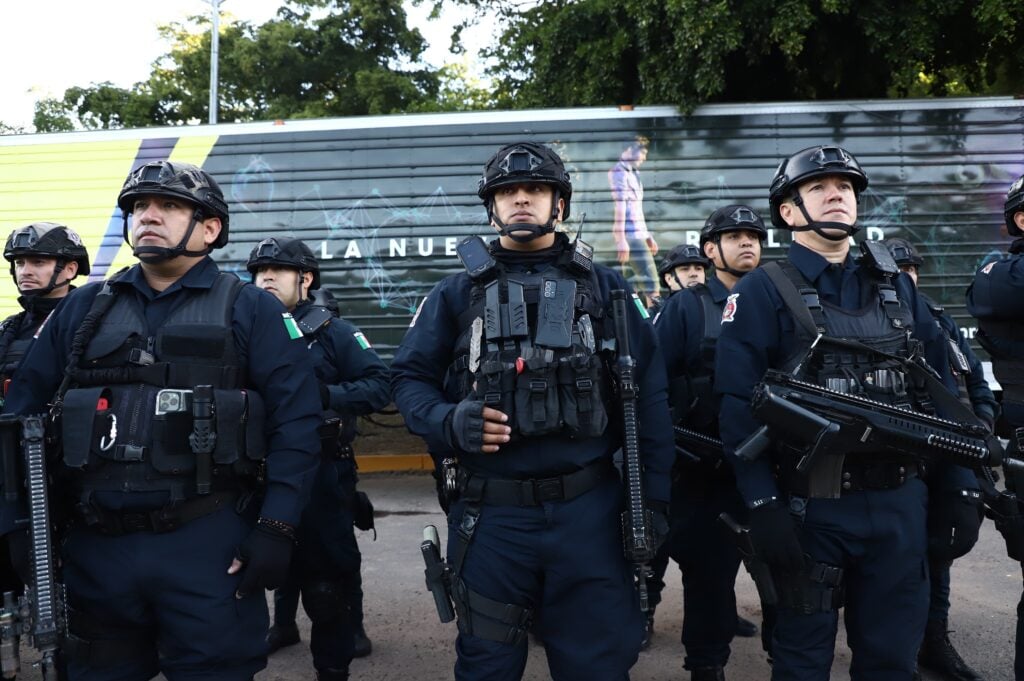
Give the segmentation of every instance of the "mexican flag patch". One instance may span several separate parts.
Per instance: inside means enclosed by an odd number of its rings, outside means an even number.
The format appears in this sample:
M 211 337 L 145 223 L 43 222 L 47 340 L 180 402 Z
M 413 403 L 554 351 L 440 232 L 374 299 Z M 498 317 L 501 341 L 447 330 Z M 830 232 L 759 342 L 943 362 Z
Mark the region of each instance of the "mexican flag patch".
M 361 349 L 366 350 L 371 348 L 371 344 L 362 332 L 355 332 L 353 335 L 356 340 L 361 348 Z
M 299 339 L 303 335 L 291 313 L 285 312 L 282 315 L 285 327 L 289 335 L 289 339 Z

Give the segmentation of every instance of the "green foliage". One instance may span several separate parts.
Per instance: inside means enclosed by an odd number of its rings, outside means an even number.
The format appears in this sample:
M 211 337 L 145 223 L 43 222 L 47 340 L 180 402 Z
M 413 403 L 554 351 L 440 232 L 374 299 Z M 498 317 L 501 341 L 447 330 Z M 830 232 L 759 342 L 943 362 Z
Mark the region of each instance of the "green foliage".
M 392 113 L 436 106 L 441 79 L 436 72 L 415 66 L 426 44 L 418 30 L 408 28 L 402 0 L 284 0 L 276 18 L 258 27 L 245 22 L 220 24 L 218 76 L 219 121 L 228 122 Z M 210 76 L 210 18 L 198 16 L 160 29 L 174 48 L 154 64 L 149 79 L 126 90 L 106 83 L 68 89 L 62 99 L 38 103 L 35 123 L 38 131 L 175 125 L 207 120 Z
M 493 47 L 486 54 L 501 106 L 520 107 L 643 104 L 677 104 L 686 111 L 703 102 L 1007 94 L 1024 93 L 1024 19 L 1015 0 L 910 0 L 894 3 L 884 0 L 633 0 L 435 0 L 435 10 L 449 3 L 475 8 L 477 24 L 501 26 Z M 454 42 L 470 27 L 464 25 L 455 30 Z

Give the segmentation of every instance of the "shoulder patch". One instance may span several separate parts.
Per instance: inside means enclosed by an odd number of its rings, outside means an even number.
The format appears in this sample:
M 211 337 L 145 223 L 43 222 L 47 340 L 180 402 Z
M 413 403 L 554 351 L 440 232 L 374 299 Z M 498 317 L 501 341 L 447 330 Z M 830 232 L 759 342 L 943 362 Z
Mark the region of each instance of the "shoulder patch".
M 980 273 L 988 275 L 991 271 L 996 263 L 996 261 L 993 261 L 981 268 Z
M 303 335 L 299 327 L 291 313 L 283 311 L 282 316 L 285 328 L 289 335 L 289 339 L 300 339 Z
M 366 337 L 361 331 L 358 331 L 353 334 L 353 336 L 361 348 L 361 349 L 366 350 L 372 347 L 370 343 Z
M 738 307 L 738 303 L 739 293 L 729 294 L 724 305 L 721 322 L 723 323 L 732 322 Z

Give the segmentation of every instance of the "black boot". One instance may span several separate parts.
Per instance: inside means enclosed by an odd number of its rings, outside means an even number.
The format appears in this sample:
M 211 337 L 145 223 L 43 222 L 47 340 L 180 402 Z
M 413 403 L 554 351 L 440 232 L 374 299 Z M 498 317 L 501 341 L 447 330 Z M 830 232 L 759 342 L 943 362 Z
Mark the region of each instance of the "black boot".
M 268 655 L 273 653 L 281 648 L 294 645 L 300 642 L 300 635 L 296 624 L 294 621 L 289 624 L 274 624 L 269 630 L 266 638 L 268 645 Z
M 353 658 L 359 658 L 369 656 L 372 651 L 372 643 L 368 638 L 364 628 L 361 624 L 356 629 L 354 633 L 354 639 Z
M 944 620 L 936 620 L 928 619 L 924 639 L 918 656 L 918 660 L 921 667 L 937 673 L 944 679 L 951 681 L 984 681 L 983 677 L 968 666 L 955 649 L 949 639 L 948 623 Z
M 713 667 L 704 667 L 696 668 L 691 671 L 691 681 L 725 681 L 724 668 L 719 666 Z
M 349 673 L 348 669 L 342 670 L 327 668 L 316 670 L 316 677 L 317 681 L 348 681 L 349 677 Z
M 759 630 L 756 624 L 738 615 L 735 633 L 735 636 L 740 637 L 753 637 L 758 634 Z

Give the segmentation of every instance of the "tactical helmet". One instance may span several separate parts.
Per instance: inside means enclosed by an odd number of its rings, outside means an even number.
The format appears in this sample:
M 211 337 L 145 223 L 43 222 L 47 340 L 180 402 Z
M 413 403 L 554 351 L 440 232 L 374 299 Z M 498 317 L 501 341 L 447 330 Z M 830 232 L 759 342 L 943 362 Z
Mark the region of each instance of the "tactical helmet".
M 1014 223 L 1014 215 L 1018 212 L 1024 211 L 1024 174 L 1009 187 L 1004 205 L 1004 216 L 1007 229 L 1009 235 L 1017 237 L 1024 236 L 1024 232 Z
M 32 255 L 55 258 L 59 261 L 75 261 L 78 265 L 78 275 L 88 275 L 90 271 L 90 264 L 87 250 L 78 234 L 64 225 L 48 222 L 36 222 L 12 231 L 6 242 L 3 255 L 11 264 L 11 274 L 14 275 L 14 260 L 19 257 Z
M 913 245 L 907 240 L 900 238 L 889 238 L 883 242 L 893 257 L 898 266 L 905 266 L 912 265 L 920 268 L 924 263 L 923 259 Z
M 247 263 L 247 269 L 254 280 L 259 268 L 269 266 L 277 266 L 295 269 L 301 272 L 310 272 L 314 275 L 309 289 L 314 290 L 320 288 L 320 271 L 319 262 L 309 247 L 299 239 L 291 238 L 280 238 L 272 237 L 262 241 L 253 248 L 249 255 Z
M 570 177 L 557 153 L 544 145 L 531 142 L 519 142 L 501 147 L 485 164 L 483 174 L 478 181 L 478 195 L 488 210 L 488 218 L 497 224 L 502 235 L 508 235 L 507 228 L 494 213 L 493 194 L 499 187 L 529 182 L 551 185 L 554 191 L 551 217 L 545 224 L 532 226 L 530 237 L 515 239 L 519 241 L 528 241 L 537 236 L 554 231 L 554 220 L 558 218 L 558 198 L 564 199 L 564 209 L 561 216 L 562 221 L 569 217 L 572 188 Z M 529 227 L 517 223 L 517 231 Z
M 746 205 L 738 204 L 733 204 L 715 210 L 707 219 L 701 231 L 700 242 L 702 249 L 704 244 L 715 239 L 716 235 L 732 231 L 747 230 L 756 233 L 762 241 L 767 239 L 768 235 L 762 219 L 758 213 Z
M 709 259 L 703 254 L 698 246 L 683 244 L 673 248 L 662 261 L 658 269 L 658 273 L 664 282 L 665 276 L 679 266 L 690 264 L 697 264 L 703 267 L 708 267 L 711 263 Z
M 127 243 L 127 217 L 132 211 L 135 199 L 144 195 L 154 195 L 174 197 L 183 200 L 196 207 L 202 218 L 218 217 L 221 222 L 221 232 L 209 248 L 219 248 L 228 244 L 229 211 L 221 188 L 209 173 L 195 165 L 164 160 L 147 163 L 131 172 L 127 178 L 118 197 L 117 204 L 124 216 L 125 239 Z M 188 230 L 190 235 L 194 225 Z
M 850 179 L 857 197 L 868 187 L 868 179 L 854 156 L 841 147 L 830 145 L 812 147 L 802 150 L 782 161 L 776 171 L 771 184 L 769 200 L 772 224 L 777 227 L 790 229 L 789 225 L 782 219 L 779 209 L 782 203 L 793 196 L 800 185 L 813 178 L 830 175 L 841 175 Z

